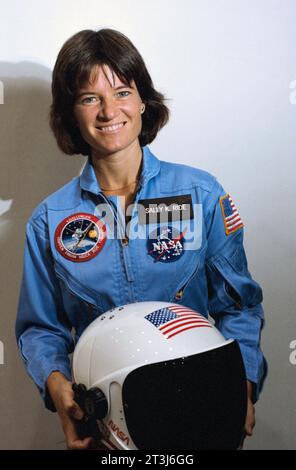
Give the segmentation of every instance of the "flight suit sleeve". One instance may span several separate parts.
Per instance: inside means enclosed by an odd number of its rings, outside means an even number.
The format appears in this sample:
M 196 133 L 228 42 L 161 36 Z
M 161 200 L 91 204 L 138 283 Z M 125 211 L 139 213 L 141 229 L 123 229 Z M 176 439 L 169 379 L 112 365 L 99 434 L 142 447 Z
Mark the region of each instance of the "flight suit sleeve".
M 37 386 L 48 410 L 56 411 L 46 386 L 47 379 L 51 372 L 60 370 L 70 381 L 71 375 L 69 356 L 74 347 L 71 331 L 71 327 L 68 323 L 64 312 L 62 298 L 59 285 L 54 272 L 53 262 L 50 249 L 48 236 L 45 228 L 37 225 L 32 221 L 27 224 L 26 243 L 24 257 L 24 267 L 20 293 L 16 325 L 16 335 L 19 349 L 27 371 Z
M 263 298 L 260 286 L 253 280 L 249 271 L 243 243 L 243 224 L 230 197 L 217 182 L 216 195 L 213 202 L 213 207 L 209 214 L 208 221 L 208 243 L 206 259 L 206 267 L 209 295 L 209 313 L 213 318 L 217 327 L 226 339 L 235 338 L 239 343 L 246 371 L 247 379 L 255 384 L 253 398 L 254 403 L 258 398 L 267 372 L 267 364 L 260 347 L 260 337 L 262 328 L 264 324 L 264 315 L 261 303 Z

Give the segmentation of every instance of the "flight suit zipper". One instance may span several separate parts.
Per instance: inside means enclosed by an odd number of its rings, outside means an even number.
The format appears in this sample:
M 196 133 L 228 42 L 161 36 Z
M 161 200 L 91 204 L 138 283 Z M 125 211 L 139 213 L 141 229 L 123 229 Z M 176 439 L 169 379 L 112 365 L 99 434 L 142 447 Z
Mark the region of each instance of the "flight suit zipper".
M 189 284 L 194 277 L 197 273 L 200 266 L 199 267 L 200 263 L 199 261 L 198 264 L 194 271 L 185 282 L 184 280 L 181 286 L 170 300 L 172 302 L 177 301 L 177 302 L 182 300 L 184 296 L 186 290 Z
M 114 217 L 116 224 L 117 234 L 119 235 L 120 241 L 121 250 L 123 262 L 126 278 L 129 284 L 129 293 L 130 301 L 134 302 L 134 294 L 130 283 L 134 282 L 134 275 L 132 270 L 132 266 L 129 247 L 129 240 L 125 232 L 125 226 L 118 215 L 118 209 L 112 202 L 108 200 L 103 193 L 101 195 L 105 202 L 110 207 Z

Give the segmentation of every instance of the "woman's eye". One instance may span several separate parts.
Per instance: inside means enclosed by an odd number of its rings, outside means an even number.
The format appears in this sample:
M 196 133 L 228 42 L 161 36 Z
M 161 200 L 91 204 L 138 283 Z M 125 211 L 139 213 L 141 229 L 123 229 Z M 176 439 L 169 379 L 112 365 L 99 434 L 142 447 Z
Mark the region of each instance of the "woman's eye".
M 82 104 L 91 104 L 97 102 L 98 98 L 94 96 L 90 96 L 82 99 Z
M 118 92 L 118 95 L 121 97 L 125 97 L 130 95 L 131 93 L 128 91 L 120 91 L 122 92 Z

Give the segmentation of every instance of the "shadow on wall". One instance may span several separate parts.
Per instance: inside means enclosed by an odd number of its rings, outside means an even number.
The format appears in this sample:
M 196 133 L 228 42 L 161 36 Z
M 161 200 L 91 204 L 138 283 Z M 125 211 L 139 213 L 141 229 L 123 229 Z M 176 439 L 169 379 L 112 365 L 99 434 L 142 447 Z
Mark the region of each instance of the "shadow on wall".
M 21 275 L 26 222 L 35 206 L 48 195 L 77 175 L 85 161 L 83 157 L 66 156 L 59 151 L 48 124 L 48 114 L 51 101 L 50 87 L 51 71 L 46 67 L 28 62 L 19 63 L 0 63 L 0 80 L 3 84 L 3 100 L 0 105 L 0 231 L 1 253 L 0 291 L 2 310 L 0 320 L 0 340 L 4 343 L 5 361 L 0 366 L 0 407 L 1 411 L 0 434 L 0 449 L 30 449 L 63 448 L 64 445 L 58 444 L 62 437 L 57 418 L 43 409 L 43 405 L 33 384 L 27 377 L 15 344 L 14 327 Z
M 278 430 L 272 422 L 268 423 L 260 418 L 256 420 L 256 426 L 254 432 L 254 437 L 250 438 L 246 438 L 244 450 L 289 450 L 293 449 L 293 445 L 289 445 L 283 434 L 279 428 Z M 255 407 L 258 408 L 258 405 Z M 273 404 L 270 405 L 273 406 Z

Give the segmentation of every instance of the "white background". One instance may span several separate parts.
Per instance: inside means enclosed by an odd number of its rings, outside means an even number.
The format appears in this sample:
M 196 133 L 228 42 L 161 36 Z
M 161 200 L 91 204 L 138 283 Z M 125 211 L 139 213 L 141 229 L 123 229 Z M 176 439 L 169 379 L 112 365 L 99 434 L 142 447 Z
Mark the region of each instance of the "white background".
M 44 410 L 37 391 L 25 373 L 16 349 L 13 331 L 21 273 L 25 223 L 37 202 L 79 173 L 83 159 L 64 156 L 58 150 L 47 123 L 50 94 L 51 73 L 58 51 L 67 38 L 82 29 L 96 29 L 105 26 L 120 30 L 130 38 L 142 54 L 156 87 L 167 95 L 172 119 L 150 147 L 160 159 L 190 164 L 213 173 L 234 198 L 246 226 L 245 237 L 250 269 L 254 278 L 263 286 L 266 323 L 261 343 L 269 363 L 269 375 L 260 401 L 257 405 L 257 425 L 252 439 L 248 439 L 246 449 L 295 449 L 296 421 L 296 366 L 289 361 L 291 343 L 296 337 L 295 300 L 295 145 L 296 115 L 296 0 L 95 0 L 73 0 L 19 1 L 1 1 L 0 20 L 0 79 L 4 85 L 4 104 L 0 96 L 0 180 L 1 303 L 0 339 L 4 344 L 4 364 L 0 366 L 0 449 L 64 449 L 63 436 L 56 416 Z

